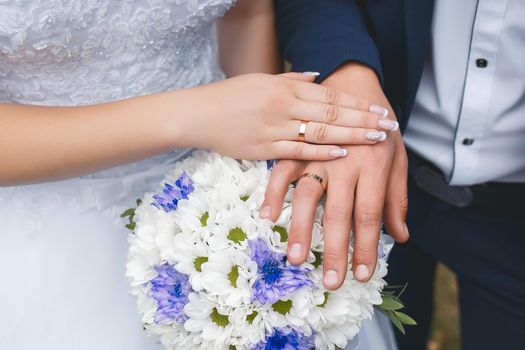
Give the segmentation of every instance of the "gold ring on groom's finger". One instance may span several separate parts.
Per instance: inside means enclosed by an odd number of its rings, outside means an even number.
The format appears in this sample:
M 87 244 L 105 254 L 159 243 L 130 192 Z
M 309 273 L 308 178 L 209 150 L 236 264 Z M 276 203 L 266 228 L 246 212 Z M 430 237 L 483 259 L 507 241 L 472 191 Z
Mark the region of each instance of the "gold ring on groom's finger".
M 300 177 L 303 178 L 311 178 L 319 182 L 324 192 L 326 189 L 326 183 L 324 179 L 320 176 L 314 173 L 305 173 Z
M 305 138 L 308 121 L 306 121 L 302 120 L 300 124 L 298 134 L 297 141 L 300 142 L 305 142 Z

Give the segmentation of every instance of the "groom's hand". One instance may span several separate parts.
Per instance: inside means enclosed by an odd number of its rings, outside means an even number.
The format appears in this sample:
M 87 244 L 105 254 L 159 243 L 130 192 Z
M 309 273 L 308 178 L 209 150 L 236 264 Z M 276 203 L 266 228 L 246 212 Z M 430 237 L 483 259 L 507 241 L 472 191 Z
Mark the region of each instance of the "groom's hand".
M 300 178 L 303 173 L 314 173 L 322 177 L 327 183 L 327 196 L 323 221 L 325 237 L 324 252 L 324 284 L 327 289 L 337 289 L 342 283 L 346 275 L 349 237 L 352 222 L 355 235 L 355 247 L 352 266 L 355 278 L 361 281 L 368 281 L 374 272 L 377 259 L 377 249 L 382 217 L 388 231 L 397 242 L 405 242 L 409 236 L 405 221 L 408 202 L 407 197 L 407 158 L 400 131 L 390 132 L 387 141 L 374 145 L 352 146 L 348 147 L 348 157 L 332 161 L 320 162 L 281 161 L 274 167 L 260 215 L 276 221 L 280 213 L 284 196 L 290 182 Z M 310 247 L 315 208 L 323 193 L 322 188 L 317 181 L 311 178 L 301 178 L 294 193 L 291 226 L 288 244 L 288 258 L 292 263 L 299 264 L 305 261 Z M 395 120 L 395 115 L 384 95 L 376 74 L 370 69 L 357 63 L 349 63 L 339 69 L 326 79 L 322 84 L 365 98 L 373 103 L 387 107 L 389 111 L 389 119 Z

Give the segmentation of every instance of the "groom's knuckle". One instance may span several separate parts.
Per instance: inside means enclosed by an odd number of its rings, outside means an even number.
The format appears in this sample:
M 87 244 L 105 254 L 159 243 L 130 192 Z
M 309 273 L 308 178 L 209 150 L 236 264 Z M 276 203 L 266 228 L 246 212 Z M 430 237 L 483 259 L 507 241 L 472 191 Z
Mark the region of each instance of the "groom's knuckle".
M 299 185 L 296 187 L 295 191 L 295 195 L 298 197 L 310 200 L 316 199 L 318 195 L 318 191 L 316 187 L 308 181 L 300 181 Z
M 399 201 L 399 206 L 403 209 L 407 209 L 408 207 L 408 198 L 409 197 L 405 196 Z
M 406 196 L 399 201 L 399 206 L 401 211 L 404 217 L 405 216 L 406 216 L 408 209 L 408 197 Z
M 336 265 L 345 261 L 345 254 L 340 253 L 334 250 L 325 250 L 324 255 L 323 257 L 325 262 L 328 263 Z
M 356 254 L 356 258 L 359 262 L 370 261 L 371 261 L 375 259 L 376 251 L 376 246 L 374 245 L 360 245 L 356 247 L 356 251 L 355 256 Z
M 292 176 L 293 170 L 291 166 L 285 161 L 278 161 L 273 168 L 272 173 L 277 178 L 289 178 Z
M 374 206 L 367 204 L 361 204 L 356 207 L 355 214 L 355 218 L 356 224 L 362 227 L 367 228 L 371 228 L 379 225 L 381 217 L 381 213 Z
M 329 224 L 345 222 L 350 220 L 350 215 L 349 211 L 344 205 L 340 204 L 328 204 L 325 210 L 325 221 Z

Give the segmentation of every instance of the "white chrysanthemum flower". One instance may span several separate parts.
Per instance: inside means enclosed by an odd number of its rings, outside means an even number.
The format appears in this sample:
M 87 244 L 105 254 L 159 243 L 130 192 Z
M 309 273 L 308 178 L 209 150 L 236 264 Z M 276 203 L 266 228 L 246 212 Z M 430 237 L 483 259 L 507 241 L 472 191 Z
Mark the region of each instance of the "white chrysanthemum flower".
M 257 230 L 266 227 L 257 223 L 256 219 L 252 217 L 252 213 L 246 205 L 242 202 L 228 210 L 222 210 L 218 212 L 213 222 L 208 222 L 208 227 L 212 235 L 209 240 L 210 247 L 214 250 L 222 250 L 232 246 L 242 250 L 246 249 L 248 240 L 256 239 L 259 234 L 265 234 Z
M 171 224 L 168 217 L 150 205 L 141 205 L 136 209 L 135 214 L 137 224 L 134 235 L 130 235 L 128 240 L 130 246 L 127 267 L 127 276 L 132 280 L 132 286 L 142 285 L 150 280 L 154 277 L 154 273 L 153 268 L 161 258 L 161 250 L 159 250 L 157 243 L 157 237 L 167 231 L 170 231 Z
M 308 317 L 308 323 L 315 329 L 321 329 L 316 340 L 316 348 L 323 349 L 334 349 L 335 347 L 344 348 L 348 340 L 356 336 L 363 320 L 371 318 L 373 310 L 373 305 L 379 305 L 382 301 L 380 292 L 387 283 L 382 279 L 386 274 L 386 263 L 384 259 L 380 259 L 373 277 L 365 284 L 354 279 L 351 269 L 351 265 L 349 265 L 348 275 L 342 287 L 335 291 L 324 291 L 322 294 L 323 298 L 323 302 L 319 304 L 321 290 L 317 290 L 313 292 L 313 301 L 318 306 L 311 308 Z M 313 281 L 318 285 L 322 285 L 322 267 L 319 267 L 310 273 Z M 387 245 L 388 238 L 384 235 L 382 238 L 383 245 Z M 351 258 L 351 249 L 349 255 Z
M 202 272 L 198 277 L 198 282 L 209 295 L 216 296 L 221 304 L 232 307 L 238 307 L 242 305 L 249 305 L 251 296 L 251 286 L 256 276 L 257 270 L 257 266 L 245 253 L 233 248 L 226 249 L 228 250 L 212 252 L 209 256 L 207 262 L 202 265 Z M 197 284 L 197 278 L 193 281 Z
M 221 349 L 227 348 L 234 326 L 229 319 L 230 309 L 220 305 L 215 298 L 208 295 L 194 293 L 189 295 L 189 301 L 184 310 L 189 318 L 184 324 L 185 330 L 189 332 L 195 341 L 200 341 L 203 349 L 210 349 L 214 348 Z
M 207 223 L 210 216 L 215 216 L 218 209 L 217 206 L 212 206 L 209 192 L 198 189 L 191 194 L 191 200 L 179 201 L 177 210 L 173 212 L 172 218 L 178 227 L 179 232 L 198 232 L 202 230 L 206 230 Z
M 293 187 L 288 188 L 281 215 L 275 223 L 259 218 L 259 208 L 262 203 L 270 174 L 268 162 L 237 161 L 211 152 L 196 151 L 193 155 L 177 163 L 161 184 L 162 188 L 157 193 L 145 195 L 142 203 L 130 218 L 134 223 L 134 234 L 129 237 L 130 246 L 126 273 L 130 281 L 132 294 L 136 296 L 144 327 L 150 332 L 158 336 L 166 349 L 228 349 L 231 345 L 238 349 L 260 349 L 273 342 L 289 341 L 300 345 L 300 349 L 329 349 L 344 348 L 350 339 L 355 339 L 363 320 L 372 316 L 373 306 L 382 302 L 381 294 L 387 269 L 386 259 L 379 259 L 375 273 L 368 283 L 360 283 L 354 279 L 349 264 L 348 275 L 341 288 L 336 291 L 325 291 L 322 285 L 323 205 L 317 207 L 313 229 L 311 249 L 306 263 L 300 266 L 292 266 L 284 259 L 291 220 Z M 383 237 L 379 250 L 380 257 L 387 255 L 393 242 Z M 350 246 L 348 258 L 351 262 L 352 250 Z
M 173 239 L 174 253 L 169 261 L 173 262 L 177 270 L 182 273 L 189 275 L 191 287 L 196 291 L 200 291 L 204 288 L 201 283 L 200 275 L 202 274 L 202 266 L 207 263 L 210 252 L 209 245 L 201 239 L 199 235 L 194 233 L 179 233 Z
M 251 305 L 243 305 L 232 310 L 230 314 L 230 320 L 234 327 L 232 333 L 232 338 L 231 345 L 236 346 L 237 349 L 249 348 L 250 346 L 264 340 L 265 334 L 271 331 L 273 326 L 268 321 L 268 309 L 263 307 Z
M 304 288 L 295 292 L 290 295 L 291 307 L 289 311 L 284 315 L 288 324 L 299 330 L 303 333 L 308 336 L 312 334 L 312 329 L 307 322 L 307 318 L 311 311 L 310 309 L 316 305 L 312 301 L 312 289 L 308 288 Z

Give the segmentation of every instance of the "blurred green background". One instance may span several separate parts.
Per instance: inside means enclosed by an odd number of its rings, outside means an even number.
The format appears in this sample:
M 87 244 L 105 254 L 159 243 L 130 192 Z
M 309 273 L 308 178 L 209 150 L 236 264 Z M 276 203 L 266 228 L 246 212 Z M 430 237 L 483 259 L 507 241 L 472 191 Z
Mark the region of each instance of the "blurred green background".
M 458 306 L 457 285 L 455 275 L 447 268 L 443 265 L 439 265 L 437 271 L 435 293 L 435 310 L 432 328 L 432 334 L 427 349 L 430 350 L 461 350 L 460 342 Z

